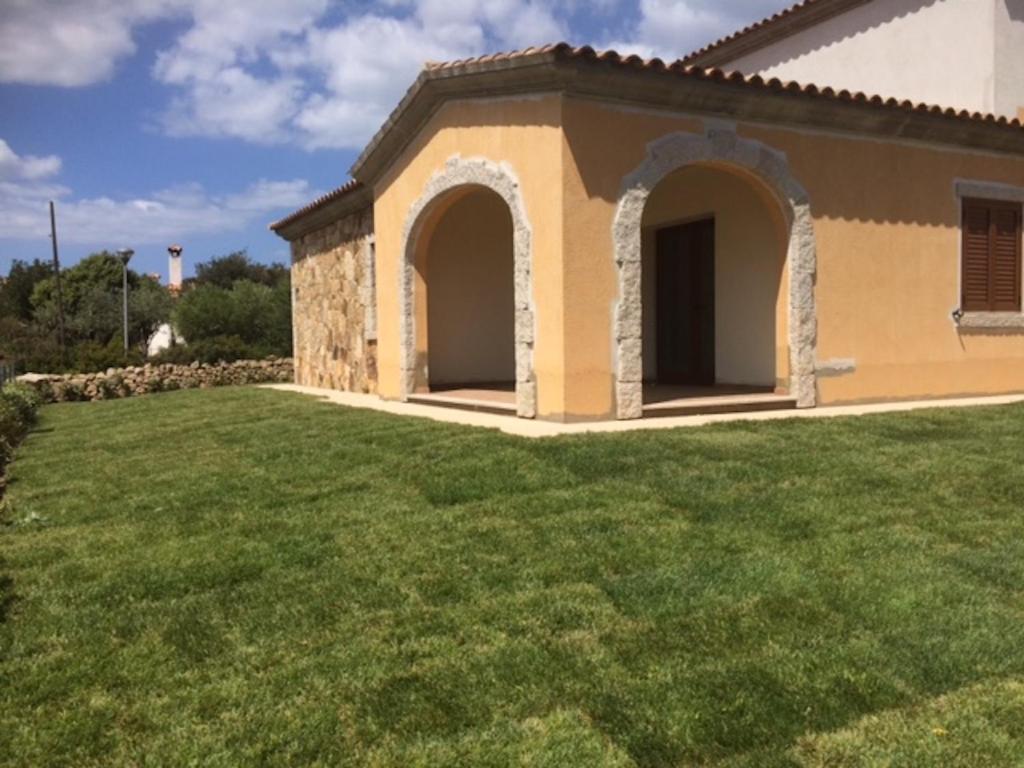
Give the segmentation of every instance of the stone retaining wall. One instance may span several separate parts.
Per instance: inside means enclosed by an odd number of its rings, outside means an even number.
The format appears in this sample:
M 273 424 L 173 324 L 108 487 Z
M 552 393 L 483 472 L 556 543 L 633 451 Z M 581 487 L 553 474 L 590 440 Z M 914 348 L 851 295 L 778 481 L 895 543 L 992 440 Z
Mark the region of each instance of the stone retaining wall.
M 291 382 L 295 379 L 292 359 L 271 357 L 264 360 L 245 360 L 228 363 L 207 364 L 195 363 L 184 365 L 166 364 L 110 369 L 99 373 L 54 375 L 44 374 L 28 374 L 18 377 L 18 381 L 28 384 L 37 390 L 45 402 L 90 401 L 127 397 L 157 392 L 181 389 L 277 382 Z
M 365 393 L 377 392 L 377 372 L 376 303 L 372 240 L 373 228 L 373 208 L 364 208 L 292 241 L 292 301 L 296 384 Z

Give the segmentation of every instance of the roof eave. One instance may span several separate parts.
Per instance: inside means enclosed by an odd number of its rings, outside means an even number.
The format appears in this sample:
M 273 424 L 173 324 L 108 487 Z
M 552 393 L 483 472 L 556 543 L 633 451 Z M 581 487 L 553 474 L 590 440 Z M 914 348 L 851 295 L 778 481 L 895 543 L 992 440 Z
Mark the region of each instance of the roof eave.
M 555 67 L 557 55 L 550 47 L 533 54 L 483 62 L 472 60 L 457 66 L 450 65 L 424 69 L 382 126 L 349 169 L 350 176 L 369 184 L 380 176 L 393 159 L 411 142 L 440 105 L 448 100 L 496 97 L 560 89 L 564 87 L 564 72 Z
M 966 119 L 937 107 L 926 109 L 914 104 L 790 84 L 757 82 L 718 71 L 706 72 L 676 65 L 653 68 L 630 60 L 611 61 L 583 55 L 569 56 L 552 52 L 524 57 L 522 64 L 508 59 L 500 65 L 475 63 L 424 71 L 353 166 L 350 173 L 368 186 L 376 183 L 442 104 L 449 100 L 494 97 L 543 92 L 557 92 L 648 107 L 673 109 L 727 119 L 830 130 L 845 134 L 904 139 L 1024 155 L 1024 129 L 999 124 L 995 119 Z
M 305 235 L 329 225 L 345 217 L 373 206 L 373 193 L 370 187 L 360 184 L 351 190 L 335 198 L 312 204 L 310 206 L 269 225 L 269 229 L 282 238 L 290 242 L 297 240 Z

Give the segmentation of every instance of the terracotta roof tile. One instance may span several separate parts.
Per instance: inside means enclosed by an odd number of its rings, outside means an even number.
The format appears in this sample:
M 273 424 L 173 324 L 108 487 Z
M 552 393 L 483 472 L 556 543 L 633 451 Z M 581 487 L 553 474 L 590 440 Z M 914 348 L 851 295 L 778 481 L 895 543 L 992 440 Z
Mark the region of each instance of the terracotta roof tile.
M 351 179 L 339 187 L 324 194 L 308 204 L 268 226 L 270 230 L 276 231 L 312 212 L 328 204 L 361 190 L 365 186 L 357 180 Z
M 589 45 L 577 47 L 564 42 L 539 47 L 429 65 L 428 70 L 434 72 L 476 68 L 497 60 L 508 61 L 522 60 L 540 54 L 552 54 L 557 58 L 565 60 L 577 59 L 603 62 L 611 65 L 655 72 L 661 72 L 689 78 L 724 82 L 756 89 L 791 93 L 807 97 L 854 103 L 886 108 L 1017 127 L 1023 125 L 1020 119 L 906 100 L 901 100 L 842 89 L 837 91 L 830 87 L 791 81 L 784 82 L 774 77 L 766 79 L 757 74 L 747 75 L 737 71 L 727 71 L 714 67 L 706 68 L 686 63 L 688 59 L 679 59 L 667 64 L 659 58 L 645 59 L 636 55 L 623 55 L 613 50 L 596 50 Z M 782 14 L 790 12 L 794 9 L 821 0 L 805 0 Z

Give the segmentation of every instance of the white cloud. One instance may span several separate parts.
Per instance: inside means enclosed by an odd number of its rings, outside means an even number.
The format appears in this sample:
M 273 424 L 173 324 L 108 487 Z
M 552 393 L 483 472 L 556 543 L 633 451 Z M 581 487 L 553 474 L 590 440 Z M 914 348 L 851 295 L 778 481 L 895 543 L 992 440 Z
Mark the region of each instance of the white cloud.
M 310 32 L 303 66 L 323 78 L 324 92 L 311 95 L 295 115 L 294 122 L 300 141 L 311 147 L 339 147 L 358 148 L 366 142 L 401 97 L 425 62 L 471 55 L 482 48 L 485 39 L 482 29 L 463 25 L 457 20 L 446 20 L 444 29 L 458 28 L 458 34 L 439 35 L 427 30 L 419 20 L 364 16 L 332 29 Z M 459 40 L 456 45 L 446 40 Z
M 275 54 L 295 45 L 327 7 L 327 0 L 253 0 L 244 4 L 212 0 L 193 0 L 192 14 L 193 24 L 172 46 L 158 54 L 153 70 L 155 79 L 180 90 L 163 117 L 163 125 L 171 135 L 203 135 L 235 137 L 258 143 L 281 142 L 289 137 L 287 126 L 298 111 L 303 95 L 303 86 L 299 77 L 279 74 L 257 74 L 256 70 L 270 62 Z
M 258 142 L 296 142 L 308 148 L 361 148 L 387 117 L 426 62 L 454 59 L 570 38 L 570 24 L 584 13 L 590 27 L 596 17 L 616 21 L 635 17 L 636 21 L 623 27 L 607 47 L 672 59 L 785 5 L 785 0 L 600 0 L 596 2 L 535 0 L 379 0 L 361 12 L 351 11 L 339 20 L 325 11 L 322 0 L 303 0 L 283 13 L 273 0 L 264 0 L 266 18 L 259 24 L 243 21 L 219 5 L 198 7 L 194 25 L 171 49 L 160 54 L 155 72 L 162 81 L 182 88 L 164 124 L 171 133 L 232 136 Z
M 117 62 L 135 51 L 132 33 L 135 26 L 153 20 L 178 16 L 184 9 L 184 0 L 32 0 L 4 0 L 0 28 L 0 82 L 76 86 L 86 85 L 109 79 Z
M 199 2 L 194 12 L 194 25 L 171 48 L 160 53 L 153 73 L 162 82 L 181 88 L 163 123 L 170 133 L 232 136 L 259 142 L 297 141 L 307 147 L 358 148 L 365 143 L 414 79 L 425 62 L 480 54 L 493 45 L 506 48 L 558 39 L 566 34 L 565 23 L 558 20 L 552 8 L 536 0 L 420 0 L 416 2 L 390 2 L 332 23 L 323 21 L 324 0 L 285 4 L 266 1 L 258 24 L 219 3 Z
M 304 180 L 277 181 L 261 179 L 241 191 L 227 194 L 211 194 L 198 184 L 187 184 L 156 191 L 144 197 L 129 199 L 115 199 L 108 197 L 76 198 L 66 186 L 44 179 L 56 174 L 60 162 L 58 158 L 17 157 L 0 138 L 0 238 L 35 239 L 46 236 L 49 227 L 48 200 L 57 201 L 61 242 L 95 245 L 162 243 L 192 235 L 242 230 L 256 221 L 297 208 L 319 194 Z M 13 162 L 5 162 L 5 151 L 15 158 Z
M 232 66 L 220 70 L 203 79 L 190 80 L 186 92 L 174 98 L 161 121 L 168 134 L 174 136 L 204 135 L 240 138 L 255 143 L 274 143 L 284 141 L 290 136 L 286 126 L 298 108 L 301 86 L 300 81 L 294 78 L 261 79 L 251 75 L 240 67 Z
M 584 39 L 597 33 L 599 46 L 673 59 L 786 5 L 785 0 L 413 0 L 80 0 L 0 0 L 5 4 L 0 32 L 0 81 L 77 86 L 110 78 L 118 61 L 136 51 L 132 33 L 140 24 L 174 18 L 186 22 L 185 30 L 155 57 L 151 75 L 174 92 L 159 122 L 168 134 L 235 138 L 256 143 L 294 143 L 310 148 L 361 148 L 380 125 L 427 60 L 452 59 L 566 39 L 585 28 Z
M 555 16 L 554 8 L 533 0 L 467 0 L 457 3 L 446 0 L 419 0 L 411 14 L 400 18 L 370 14 L 352 17 L 333 28 L 312 30 L 307 36 L 307 59 L 296 64 L 323 76 L 324 91 L 309 96 L 293 120 L 300 141 L 308 147 L 361 148 L 385 119 L 427 61 L 440 61 L 478 55 L 494 48 L 508 49 L 554 41 L 567 36 L 567 24 Z
M 59 157 L 52 155 L 41 157 L 29 155 L 21 156 L 17 155 L 4 140 L 0 138 L 0 181 L 16 179 L 38 180 L 54 175 L 60 171 L 61 161 Z
M 623 53 L 633 53 L 647 57 L 656 56 L 668 61 L 675 60 L 792 4 L 783 0 L 734 0 L 730 2 L 702 0 L 638 0 L 639 20 L 626 34 L 603 43 L 601 47 L 612 48 Z

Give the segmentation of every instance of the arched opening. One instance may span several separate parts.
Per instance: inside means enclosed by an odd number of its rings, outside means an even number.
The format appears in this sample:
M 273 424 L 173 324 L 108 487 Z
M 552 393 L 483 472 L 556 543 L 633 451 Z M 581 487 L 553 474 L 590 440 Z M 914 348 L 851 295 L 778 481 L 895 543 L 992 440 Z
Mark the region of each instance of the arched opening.
M 495 410 L 516 411 L 516 372 L 514 236 L 512 215 L 505 200 L 491 189 L 477 185 L 465 185 L 451 190 L 438 198 L 419 234 L 415 258 L 416 347 L 419 353 L 421 375 L 416 383 L 416 392 L 443 393 L 454 400 L 478 400 L 492 405 Z
M 744 171 L 725 164 L 706 163 L 683 166 L 663 176 L 646 199 L 641 220 L 641 261 L 643 404 L 651 416 L 670 408 L 677 410 L 696 399 L 729 398 L 738 405 L 781 403 L 776 397 L 788 394 L 787 293 L 785 275 L 787 228 L 780 205 L 763 184 Z
M 660 216 L 683 216 L 676 224 L 695 224 L 691 230 L 662 235 L 667 250 L 691 247 L 702 253 L 717 244 L 722 223 L 697 223 L 716 216 L 707 197 L 683 203 L 685 196 L 702 185 L 686 182 L 685 169 L 723 174 L 702 180 L 755 195 L 761 204 L 746 203 L 747 212 L 767 212 L 777 223 L 779 253 L 785 254 L 777 283 L 775 326 L 775 387 L 786 394 L 763 394 L 764 402 L 719 403 L 699 410 L 750 410 L 781 407 L 813 407 L 816 402 L 816 244 L 808 194 L 789 171 L 785 155 L 755 140 L 741 138 L 730 128 L 709 127 L 704 135 L 681 132 L 666 135 L 650 143 L 642 163 L 624 179 L 613 226 L 614 252 L 619 288 L 613 316 L 616 414 L 621 419 L 640 418 L 653 404 L 644 405 L 645 357 L 645 331 L 644 290 L 644 219 L 654 228 L 653 258 L 657 261 L 657 221 Z M 691 312 L 686 329 L 698 335 L 697 353 L 704 381 L 710 378 L 708 345 L 714 345 L 714 380 L 720 380 L 717 366 L 726 349 L 726 342 L 702 328 Z M 736 350 L 751 349 L 753 326 L 739 323 L 743 313 L 730 315 L 728 320 L 747 332 L 731 337 L 732 354 L 724 370 L 738 371 Z M 677 271 L 687 273 L 691 282 L 704 280 L 704 294 L 689 292 L 688 304 L 701 304 L 700 296 L 719 298 L 706 283 L 724 279 L 712 269 L 690 268 L 689 272 L 677 266 Z M 736 292 L 753 306 L 767 306 L 772 293 L 757 285 L 756 270 L 743 273 L 746 290 Z M 674 196 L 669 185 L 663 188 L 664 205 L 673 210 L 646 209 L 653 190 L 678 172 L 684 189 Z M 703 316 L 719 320 L 725 307 L 702 307 Z M 739 225 L 728 228 L 735 235 L 749 228 L 741 216 Z M 767 360 L 764 343 L 751 360 Z M 699 258 L 718 267 L 718 258 L 706 254 Z M 701 212 L 687 219 L 686 205 Z M 761 366 L 758 378 L 767 382 L 766 368 Z M 718 195 L 726 206 L 735 203 L 726 195 Z M 666 327 L 678 331 L 678 326 L 668 323 Z M 763 264 L 775 263 L 770 255 Z M 761 236 L 762 244 L 772 238 Z M 776 285 L 772 276 L 767 284 Z
M 511 399 L 513 412 L 524 419 L 536 416 L 537 388 L 533 367 L 534 319 L 532 296 L 532 241 L 531 230 L 515 176 L 507 166 L 481 158 L 463 158 L 455 156 L 433 175 L 408 213 L 402 239 L 403 263 L 399 273 L 399 317 L 401 382 L 403 398 L 410 400 L 429 390 L 431 382 L 428 361 L 429 330 L 428 281 L 430 277 L 428 265 L 433 233 L 455 204 L 468 194 L 484 195 L 492 211 L 496 210 L 494 196 L 503 203 L 511 221 L 513 303 L 514 389 Z M 487 251 L 507 236 L 508 220 L 495 216 L 503 222 L 488 231 L 482 231 L 475 239 L 486 244 Z M 480 409 L 480 399 L 448 404 Z M 458 250 L 473 250 L 464 244 L 458 244 Z M 494 401 L 494 392 L 486 394 L 489 400 Z M 507 391 L 499 399 L 509 400 Z M 507 401 L 499 411 L 506 412 Z M 443 250 L 439 244 L 434 251 Z

